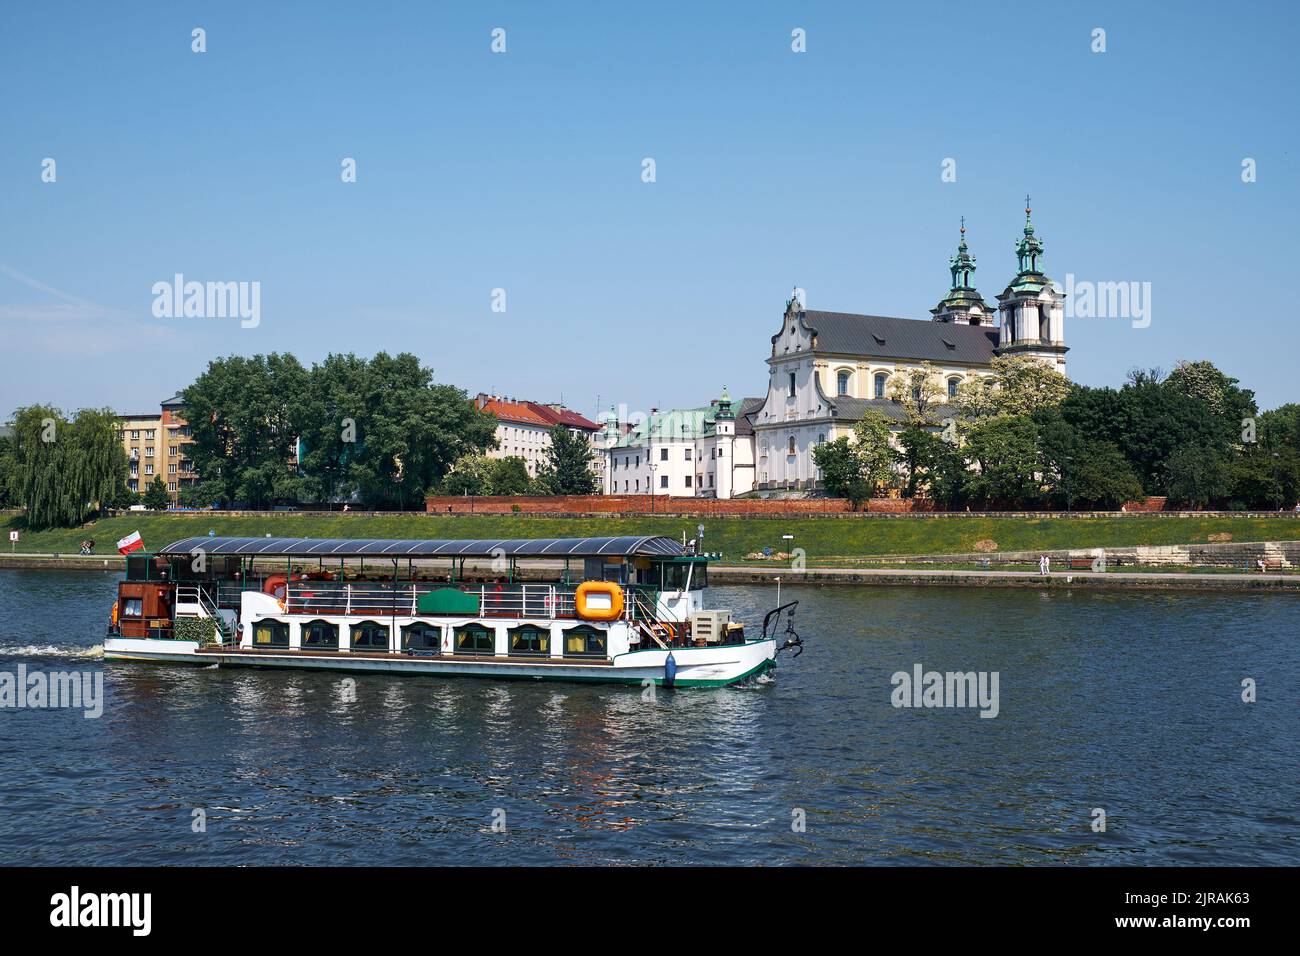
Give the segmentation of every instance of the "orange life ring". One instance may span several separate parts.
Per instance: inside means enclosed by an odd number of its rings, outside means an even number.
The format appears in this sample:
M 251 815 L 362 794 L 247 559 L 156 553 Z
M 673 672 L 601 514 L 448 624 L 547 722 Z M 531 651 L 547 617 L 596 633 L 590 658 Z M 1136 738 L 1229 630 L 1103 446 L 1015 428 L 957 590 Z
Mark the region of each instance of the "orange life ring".
M 265 579 L 262 590 L 266 594 L 275 597 L 283 603 L 283 599 L 287 596 L 287 589 L 286 582 L 303 580 L 300 574 L 294 574 L 288 577 L 284 574 L 272 574 Z
M 578 587 L 575 594 L 575 609 L 578 616 L 584 620 L 599 621 L 615 621 L 622 615 L 624 608 L 624 600 L 622 588 L 613 581 L 584 581 Z

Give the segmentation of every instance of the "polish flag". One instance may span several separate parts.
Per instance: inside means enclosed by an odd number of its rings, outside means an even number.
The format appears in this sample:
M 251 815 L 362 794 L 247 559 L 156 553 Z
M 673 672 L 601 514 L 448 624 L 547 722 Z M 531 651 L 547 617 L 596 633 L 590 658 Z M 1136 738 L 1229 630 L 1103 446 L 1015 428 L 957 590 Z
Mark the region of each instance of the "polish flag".
M 143 543 L 139 532 L 137 531 L 117 542 L 117 548 L 120 553 L 124 555 L 143 548 Z

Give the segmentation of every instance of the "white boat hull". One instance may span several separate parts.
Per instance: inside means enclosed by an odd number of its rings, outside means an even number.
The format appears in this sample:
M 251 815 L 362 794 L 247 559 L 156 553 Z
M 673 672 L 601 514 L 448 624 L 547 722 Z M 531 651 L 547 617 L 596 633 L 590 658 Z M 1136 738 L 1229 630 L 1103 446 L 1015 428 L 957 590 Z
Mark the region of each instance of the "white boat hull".
M 580 662 L 554 658 L 536 659 L 491 656 L 434 654 L 427 656 L 398 652 L 314 651 L 301 649 L 201 648 L 194 642 L 163 639 L 129 639 L 109 637 L 104 641 L 104 657 L 113 660 L 249 667 L 307 669 L 355 672 L 620 683 L 665 685 L 668 651 L 659 649 L 630 651 L 599 662 Z M 717 687 L 756 677 L 775 666 L 775 640 L 762 640 L 730 645 L 674 648 L 671 652 L 676 666 L 674 687 Z

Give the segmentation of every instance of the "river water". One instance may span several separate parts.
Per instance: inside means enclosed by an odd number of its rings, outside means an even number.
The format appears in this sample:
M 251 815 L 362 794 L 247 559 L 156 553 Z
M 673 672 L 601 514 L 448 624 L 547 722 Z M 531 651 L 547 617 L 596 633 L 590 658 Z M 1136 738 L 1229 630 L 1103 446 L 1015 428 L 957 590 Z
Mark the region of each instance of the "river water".
M 108 574 L 0 571 L 0 669 L 103 671 L 105 704 L 97 720 L 70 709 L 0 709 L 0 863 L 9 864 L 1013 864 L 1300 864 L 1296 622 L 1300 599 L 1291 595 L 787 586 L 781 597 L 802 602 L 796 619 L 808 650 L 759 683 L 727 689 L 660 691 L 647 701 L 638 688 L 454 679 L 355 676 L 355 701 L 347 701 L 339 675 L 103 662 L 99 648 L 117 577 Z M 998 672 L 998 716 L 982 719 L 974 708 L 895 708 L 891 675 L 923 670 Z M 719 587 L 711 599 L 752 623 L 775 601 L 771 587 Z M 1257 702 L 1241 700 L 1246 677 L 1257 682 Z M 1105 810 L 1105 831 L 1095 833 L 1096 809 Z

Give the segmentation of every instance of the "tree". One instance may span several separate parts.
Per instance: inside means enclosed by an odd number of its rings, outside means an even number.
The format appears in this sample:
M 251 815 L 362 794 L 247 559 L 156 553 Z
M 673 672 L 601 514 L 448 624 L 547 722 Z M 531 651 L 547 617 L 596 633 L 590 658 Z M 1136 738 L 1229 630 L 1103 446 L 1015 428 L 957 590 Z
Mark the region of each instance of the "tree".
M 1204 446 L 1185 446 L 1174 451 L 1165 462 L 1165 480 L 1169 497 L 1177 503 L 1196 509 L 1203 508 L 1211 502 L 1226 495 L 1230 488 L 1230 474 L 1222 455 L 1215 448 Z
M 538 484 L 546 493 L 556 495 L 583 495 L 596 493 L 598 481 L 596 474 L 592 471 L 593 453 L 591 446 L 585 435 L 558 424 L 550 432 L 550 445 L 546 453 L 546 459 L 538 473 Z
M 1071 383 L 1063 374 L 1040 360 L 1026 356 L 994 356 L 989 375 L 974 377 L 960 384 L 953 403 L 963 421 L 971 423 L 998 415 L 1018 416 L 1031 414 L 1042 409 L 1058 406 L 1071 391 Z
M 1245 418 L 1254 416 L 1257 410 L 1253 391 L 1238 388 L 1238 379 L 1229 377 L 1209 361 L 1189 361 L 1183 360 L 1178 362 L 1164 383 L 1165 387 L 1184 393 L 1199 401 L 1212 414 L 1225 419 L 1235 430 L 1241 427 L 1239 423 Z
M 439 492 L 444 495 L 469 495 L 482 496 L 490 493 L 492 460 L 483 454 L 471 454 L 461 457 L 443 479 L 439 486 Z
M 298 437 L 304 431 L 308 373 L 293 355 L 274 353 L 247 358 L 236 356 L 211 361 L 206 371 L 183 392 L 185 413 L 194 443 L 188 449 L 197 471 L 219 491 L 224 503 L 243 502 L 262 509 L 277 501 L 297 500 L 303 484 L 289 464 L 296 455 Z
M 109 409 L 82 409 L 71 422 L 55 407 L 36 405 L 16 410 L 8 455 L 11 472 L 8 482 L 11 494 L 25 510 L 29 528 L 72 527 L 87 522 L 96 508 L 113 499 L 125 482 L 129 465 L 120 438 L 121 420 Z
M 849 498 L 853 483 L 862 481 L 863 462 L 852 445 L 847 435 L 834 440 L 816 445 L 813 449 L 812 456 L 814 464 L 820 472 L 823 486 L 826 492 L 833 497 Z
M 348 457 L 345 481 L 373 508 L 407 508 L 438 486 L 457 460 L 468 454 L 495 446 L 496 419 L 475 407 L 463 390 L 432 382 L 432 371 L 421 365 L 417 357 L 407 352 L 393 357 L 381 351 L 370 360 L 363 374 L 360 405 L 350 417 L 355 425 L 354 446 Z
M 1102 509 L 1115 509 L 1130 501 L 1140 501 L 1144 498 L 1141 484 L 1126 458 L 1114 445 L 1104 442 L 1092 442 L 1083 444 L 1081 456 L 1074 462 L 1073 473 L 1067 475 L 1070 490 L 1076 498 Z
M 956 395 L 950 404 L 957 410 L 958 420 L 968 425 L 998 414 L 999 402 L 994 381 L 991 376 L 974 375 L 961 382 L 958 386 Z
M 1257 427 L 1257 439 L 1263 447 L 1271 451 L 1287 447 L 1300 451 L 1300 405 L 1289 403 L 1272 410 L 1263 412 L 1258 416 Z
M 977 473 L 971 477 L 969 484 L 973 496 L 990 501 L 1013 501 L 1031 505 L 1038 502 L 1042 495 L 1042 482 L 1038 474 L 1041 466 L 1037 429 L 1030 418 L 1000 415 L 972 427 L 964 451 L 978 467 Z
M 533 478 L 528 472 L 525 460 L 518 456 L 509 456 L 503 459 L 491 459 L 490 483 L 489 494 L 502 496 L 525 495 L 531 493 L 534 489 Z
M 897 459 L 902 468 L 905 482 L 904 493 L 907 497 L 915 497 L 920 489 L 929 484 L 929 479 L 938 459 L 947 443 L 935 433 L 917 425 L 910 425 L 901 431 L 898 437 L 898 443 L 901 451 Z
M 1254 447 L 1237 456 L 1229 463 L 1230 507 L 1257 510 L 1272 510 L 1294 504 L 1300 496 L 1300 452 L 1283 444 L 1274 452 L 1266 448 Z
M 941 404 L 945 393 L 938 383 L 937 374 L 931 361 L 923 361 L 920 367 L 897 370 L 888 380 L 888 397 L 902 405 L 909 423 L 915 425 L 931 424 L 931 414 L 935 406 Z
M 862 464 L 861 477 L 873 490 L 879 486 L 892 484 L 896 480 L 895 466 L 898 456 L 891 442 L 891 430 L 889 420 L 881 412 L 870 408 L 865 411 L 861 420 L 855 425 L 853 434 L 856 452 Z
M 172 501 L 161 476 L 155 476 L 154 480 L 149 485 L 143 497 L 143 504 L 150 510 L 157 511 L 166 510 Z

